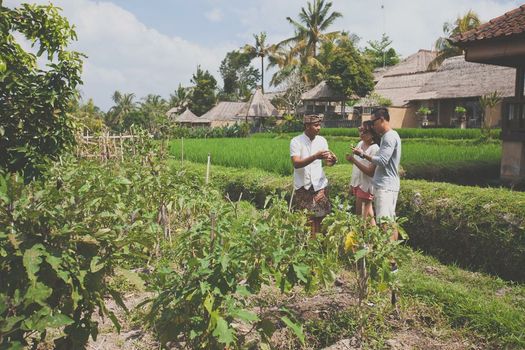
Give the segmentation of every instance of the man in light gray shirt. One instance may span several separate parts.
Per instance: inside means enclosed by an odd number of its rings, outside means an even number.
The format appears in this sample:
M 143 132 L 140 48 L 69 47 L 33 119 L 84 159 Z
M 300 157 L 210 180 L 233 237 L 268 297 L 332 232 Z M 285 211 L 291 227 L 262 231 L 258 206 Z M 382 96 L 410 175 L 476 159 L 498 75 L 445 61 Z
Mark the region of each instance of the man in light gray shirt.
M 381 107 L 373 110 L 371 119 L 376 132 L 382 135 L 380 148 L 376 155 L 371 157 L 367 155 L 360 149 L 354 149 L 354 153 L 376 165 L 376 168 L 373 179 L 374 189 L 374 203 L 376 216 L 378 223 L 382 220 L 395 220 L 395 210 L 400 186 L 399 169 L 399 165 L 401 157 L 401 141 L 397 132 L 391 128 L 389 121 L 390 117 L 387 108 Z M 398 232 L 394 231 L 392 237 L 393 241 L 398 239 Z

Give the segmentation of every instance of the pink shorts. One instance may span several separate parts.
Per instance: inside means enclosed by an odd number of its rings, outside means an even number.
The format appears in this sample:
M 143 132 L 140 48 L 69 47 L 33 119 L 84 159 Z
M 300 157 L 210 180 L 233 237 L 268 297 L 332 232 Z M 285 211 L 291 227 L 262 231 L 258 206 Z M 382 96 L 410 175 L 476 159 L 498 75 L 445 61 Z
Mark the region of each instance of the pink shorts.
M 352 194 L 358 198 L 366 200 L 372 201 L 374 197 L 373 194 L 364 191 L 359 188 L 361 187 L 357 186 L 355 187 L 351 186 L 351 190 Z

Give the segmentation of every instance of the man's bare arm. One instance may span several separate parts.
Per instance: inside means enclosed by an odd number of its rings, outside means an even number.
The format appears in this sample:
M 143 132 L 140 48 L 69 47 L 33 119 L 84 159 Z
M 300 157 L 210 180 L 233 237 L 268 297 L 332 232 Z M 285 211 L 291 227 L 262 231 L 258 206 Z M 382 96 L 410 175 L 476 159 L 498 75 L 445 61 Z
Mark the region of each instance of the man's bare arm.
M 300 156 L 292 156 L 291 159 L 293 166 L 297 169 L 302 168 L 310 164 L 314 161 L 318 159 L 328 159 L 331 155 L 329 151 L 320 151 L 310 156 L 304 158 L 300 158 Z

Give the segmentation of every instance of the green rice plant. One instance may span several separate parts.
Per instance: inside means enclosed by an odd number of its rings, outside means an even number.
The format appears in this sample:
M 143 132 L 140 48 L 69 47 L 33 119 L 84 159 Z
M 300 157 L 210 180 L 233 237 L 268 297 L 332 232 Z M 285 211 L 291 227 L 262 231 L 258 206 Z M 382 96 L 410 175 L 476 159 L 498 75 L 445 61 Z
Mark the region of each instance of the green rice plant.
M 402 139 L 415 138 L 440 138 L 453 140 L 464 139 L 479 139 L 482 137 L 482 133 L 480 129 L 439 128 L 433 128 L 429 129 L 417 128 L 401 128 L 396 130 Z M 322 128 L 320 134 L 321 135 L 327 137 L 338 136 L 359 137 L 357 128 Z M 269 138 L 283 136 L 292 137 L 298 133 L 287 133 L 283 134 L 271 133 L 261 133 L 252 135 L 253 138 Z M 496 129 L 492 131 L 497 135 L 500 133 L 501 129 Z
M 401 164 L 408 178 L 419 178 L 433 180 L 443 180 L 467 184 L 472 183 L 483 183 L 492 178 L 497 178 L 501 153 L 501 149 L 498 143 L 469 144 L 462 141 L 423 141 L 407 141 L 403 143 Z M 237 168 L 256 168 L 276 173 L 282 175 L 291 175 L 293 171 L 289 153 L 289 139 L 245 138 L 247 139 L 198 139 L 184 140 L 184 159 L 205 164 L 210 153 L 212 163 Z M 351 141 L 338 141 L 329 141 L 330 148 L 337 156 L 340 162 L 334 168 L 350 176 L 352 167 L 345 159 L 345 154 L 349 153 Z M 172 140 L 170 147 L 171 156 L 180 160 L 182 156 L 182 140 Z

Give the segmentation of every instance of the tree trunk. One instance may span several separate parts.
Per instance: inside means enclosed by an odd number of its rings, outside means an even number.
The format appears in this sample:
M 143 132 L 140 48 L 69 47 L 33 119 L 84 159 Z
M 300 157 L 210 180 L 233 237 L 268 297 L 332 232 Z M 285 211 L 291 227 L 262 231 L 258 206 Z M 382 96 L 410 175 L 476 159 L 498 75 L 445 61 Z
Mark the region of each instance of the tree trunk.
M 264 95 L 264 56 L 261 56 L 261 86 L 262 92 Z

